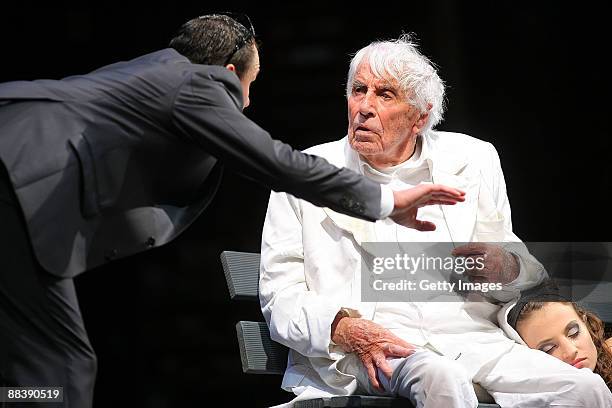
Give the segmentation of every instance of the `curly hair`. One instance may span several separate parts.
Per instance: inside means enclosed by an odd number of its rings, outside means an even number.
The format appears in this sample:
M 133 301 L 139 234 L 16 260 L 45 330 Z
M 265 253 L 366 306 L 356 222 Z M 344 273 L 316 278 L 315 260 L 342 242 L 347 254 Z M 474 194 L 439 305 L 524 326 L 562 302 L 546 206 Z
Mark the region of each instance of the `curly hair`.
M 611 390 L 612 390 L 612 350 L 606 342 L 605 324 L 602 321 L 596 314 L 591 311 L 582 308 L 574 303 L 571 303 L 574 309 L 585 323 L 590 333 L 597 351 L 598 353 L 598 360 L 594 372 L 600 375 Z
M 575 311 L 585 324 L 590 334 L 597 351 L 597 363 L 593 372 L 600 375 L 610 390 L 612 390 L 612 349 L 606 342 L 606 338 L 605 325 L 599 317 L 593 312 L 585 309 L 573 302 L 556 302 L 572 306 Z M 554 302 L 536 301 L 528 301 L 520 312 L 517 322 L 524 320 L 535 311 L 542 309 L 546 304 Z

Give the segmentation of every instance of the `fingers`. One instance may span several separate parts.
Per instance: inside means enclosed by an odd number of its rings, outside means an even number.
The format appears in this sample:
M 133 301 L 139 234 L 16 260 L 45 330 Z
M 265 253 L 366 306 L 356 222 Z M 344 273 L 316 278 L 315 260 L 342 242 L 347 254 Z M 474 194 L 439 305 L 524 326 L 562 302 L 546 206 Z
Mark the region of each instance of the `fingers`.
M 395 344 L 388 343 L 383 349 L 383 351 L 386 357 L 407 357 L 415 352 L 414 348 L 409 344 L 410 348 Z
M 482 254 L 486 253 L 488 248 L 488 244 L 484 243 L 468 243 L 468 244 L 457 247 L 452 250 L 451 254 L 454 256 L 483 255 Z
M 489 283 L 490 281 L 491 280 L 487 277 L 478 275 L 469 275 L 469 278 L 470 282 L 477 283 Z
M 393 373 L 393 369 L 386 359 L 391 358 L 402 358 L 410 356 L 416 351 L 415 347 L 411 344 L 394 335 L 391 334 L 386 341 L 375 344 L 368 352 L 358 354 L 365 368 L 370 382 L 375 389 L 381 392 L 385 392 L 378 375 L 378 369 L 389 381 Z
M 436 229 L 436 225 L 434 223 L 427 221 L 422 221 L 414 219 L 412 227 L 413 228 L 419 231 L 433 231 Z
M 465 199 L 465 194 L 463 193 L 459 194 L 457 189 L 457 192 L 450 192 L 446 191 L 434 190 L 435 191 L 431 191 L 428 193 L 432 196 L 442 196 L 450 198 L 459 199 L 457 200 L 464 201 Z
M 442 193 L 446 194 L 451 197 L 457 197 L 460 201 L 464 201 L 465 192 L 461 190 L 451 187 L 440 184 L 420 184 L 429 188 L 425 191 L 432 193 Z
M 393 338 L 392 336 L 393 343 L 390 343 L 394 346 L 402 347 L 403 348 L 413 352 L 416 351 L 416 347 L 412 344 L 392 334 Z
M 454 194 L 452 194 L 445 192 L 441 192 L 435 191 L 433 192 L 429 192 L 422 194 L 419 201 L 427 201 L 432 199 L 445 200 L 453 202 L 461 202 L 465 201 L 465 197 Z
M 388 364 L 387 360 L 383 357 L 377 360 L 377 366 L 378 368 L 389 381 L 392 377 L 393 371 L 392 367 Z
M 370 382 L 375 389 L 381 392 L 384 392 L 384 390 L 380 384 L 377 377 L 376 372 L 376 368 L 372 360 L 369 361 L 364 363 L 367 373 Z
M 420 184 L 418 186 L 404 190 L 393 192 L 395 205 L 396 208 L 409 208 L 422 202 L 425 202 L 431 199 L 442 199 L 457 202 L 465 201 L 465 193 L 460 190 L 445 186 L 436 184 Z
M 457 204 L 457 200 L 439 199 L 432 199 L 424 203 L 418 205 L 419 208 L 430 205 L 453 205 Z
M 430 197 L 432 199 L 436 199 L 450 201 L 456 203 L 465 201 L 465 197 L 458 197 L 453 195 L 445 194 L 431 194 Z
M 473 282 L 480 282 L 489 281 L 491 274 L 491 259 L 487 257 L 487 253 L 478 253 L 475 254 L 464 256 L 464 260 L 465 274 Z
M 371 357 L 373 373 L 376 384 L 370 376 L 370 371 L 368 371 L 368 375 L 374 386 L 381 391 L 385 391 L 376 374 L 376 370 L 380 370 L 385 377 L 390 381 L 393 374 L 393 369 L 386 358 L 393 357 L 401 358 L 410 356 L 416 351 L 413 346 L 401 340 L 412 348 L 400 346 L 396 344 L 388 343 L 380 349 L 383 351 L 376 352 L 374 356 Z
M 458 197 L 444 193 L 440 194 L 436 193 L 437 194 L 428 194 L 420 198 L 415 204 L 419 208 L 429 205 L 453 205 L 466 200 L 462 197 Z

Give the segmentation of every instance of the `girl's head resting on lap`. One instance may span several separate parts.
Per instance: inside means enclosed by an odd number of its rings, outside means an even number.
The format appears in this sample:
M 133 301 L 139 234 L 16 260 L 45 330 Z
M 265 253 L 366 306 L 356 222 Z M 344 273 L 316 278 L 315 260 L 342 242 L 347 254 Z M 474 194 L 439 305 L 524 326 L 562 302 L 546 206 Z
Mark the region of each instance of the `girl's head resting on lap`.
M 610 388 L 612 384 L 612 351 L 606 341 L 603 322 L 593 313 L 583 309 L 573 302 L 551 301 L 529 301 L 524 303 L 513 325 L 516 330 L 528 347 L 540 350 L 578 368 L 588 368 L 601 376 Z

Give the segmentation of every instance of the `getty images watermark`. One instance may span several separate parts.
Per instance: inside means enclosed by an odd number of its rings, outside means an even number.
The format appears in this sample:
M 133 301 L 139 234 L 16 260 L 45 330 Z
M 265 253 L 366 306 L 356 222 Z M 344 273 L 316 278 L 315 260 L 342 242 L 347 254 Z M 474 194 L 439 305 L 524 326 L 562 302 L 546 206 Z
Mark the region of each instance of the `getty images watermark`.
M 467 292 L 476 291 L 485 293 L 503 289 L 502 284 L 497 282 L 472 282 L 466 279 L 451 280 L 447 277 L 456 276 L 461 276 L 468 272 L 480 273 L 485 271 L 485 254 L 474 254 L 468 257 L 438 256 L 429 256 L 424 253 L 414 256 L 405 253 L 401 254 L 398 253 L 391 257 L 381 256 L 374 257 L 372 261 L 372 273 L 381 277 L 372 281 L 372 288 L 376 291 L 420 291 Z M 404 278 L 387 280 L 390 271 L 395 278 L 398 272 L 404 272 L 410 275 L 411 279 Z M 418 271 L 421 279 L 414 279 Z M 435 274 L 441 275 L 434 280 Z
M 509 290 L 504 284 L 493 279 L 482 279 L 482 276 L 498 276 L 492 268 L 496 264 L 487 259 L 487 252 L 475 250 L 456 257 L 453 250 L 462 248 L 470 243 L 432 243 L 362 242 L 363 249 L 361 264 L 361 293 L 362 301 L 378 301 L 387 302 L 402 301 L 433 302 L 476 300 L 485 300 L 489 297 L 496 297 L 495 293 Z M 485 245 L 494 245 L 502 247 L 510 253 L 529 252 L 522 243 L 489 243 Z
M 609 295 L 612 291 L 612 242 L 499 242 L 477 243 L 433 243 L 363 242 L 361 264 L 361 302 L 398 302 L 409 301 L 424 302 L 463 301 L 467 300 L 484 301 L 507 299 L 518 295 L 518 288 L 511 282 L 497 282 L 494 277 L 501 275 L 494 269 L 502 265 L 488 257 L 496 251 L 478 251 L 484 246 L 501 249 L 515 258 L 521 268 L 526 268 L 531 273 L 554 281 L 561 295 L 567 299 L 595 303 L 610 303 Z M 456 256 L 458 249 L 470 245 L 470 251 L 459 251 L 463 256 Z M 524 280 L 530 277 L 521 275 Z

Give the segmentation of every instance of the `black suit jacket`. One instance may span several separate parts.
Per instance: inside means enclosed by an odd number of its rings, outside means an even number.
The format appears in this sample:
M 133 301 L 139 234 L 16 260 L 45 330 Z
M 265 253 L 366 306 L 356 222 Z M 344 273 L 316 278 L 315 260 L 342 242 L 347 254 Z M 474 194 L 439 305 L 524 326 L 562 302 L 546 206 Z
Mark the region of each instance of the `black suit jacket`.
M 169 242 L 188 226 L 201 212 L 213 197 L 221 175 L 221 163 L 277 191 L 285 191 L 321 206 L 369 220 L 377 219 L 380 212 L 380 186 L 348 170 L 335 168 L 320 158 L 303 154 L 282 143 L 272 140 L 266 132 L 243 115 L 240 83 L 235 74 L 222 67 L 193 64 L 173 49 L 165 49 L 136 59 L 107 66 L 88 74 L 58 80 L 19 81 L 0 84 L 0 159 L 6 168 L 24 214 L 35 253 L 41 265 L 56 276 L 70 277 L 101 264 Z

